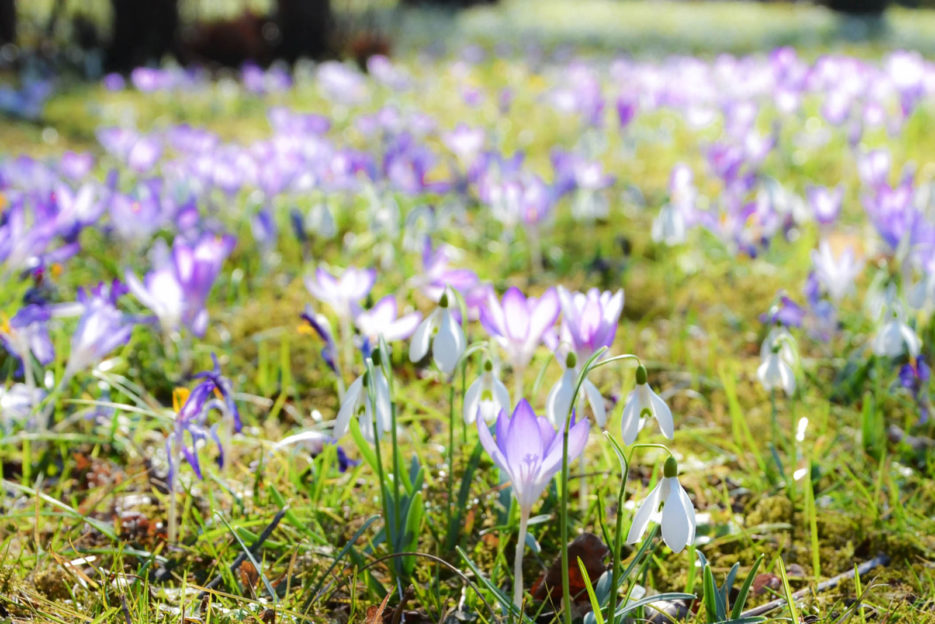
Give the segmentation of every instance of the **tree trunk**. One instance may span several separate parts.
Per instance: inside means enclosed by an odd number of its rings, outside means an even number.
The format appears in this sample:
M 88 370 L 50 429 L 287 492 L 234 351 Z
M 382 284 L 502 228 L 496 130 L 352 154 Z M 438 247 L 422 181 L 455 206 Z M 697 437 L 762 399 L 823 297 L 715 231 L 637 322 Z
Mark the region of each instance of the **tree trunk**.
M 330 37 L 333 23 L 330 0 L 278 0 L 277 5 L 276 22 L 279 32 L 278 56 L 292 62 L 302 57 L 319 58 L 327 54 L 331 46 Z
M 15 0 L 0 0 L 0 45 L 11 43 L 15 43 L 16 37 L 16 15 Z
M 111 0 L 113 15 L 112 39 L 107 55 L 107 65 L 110 70 L 124 71 L 140 66 L 160 61 L 167 54 L 178 56 L 178 31 L 179 21 L 178 0 Z

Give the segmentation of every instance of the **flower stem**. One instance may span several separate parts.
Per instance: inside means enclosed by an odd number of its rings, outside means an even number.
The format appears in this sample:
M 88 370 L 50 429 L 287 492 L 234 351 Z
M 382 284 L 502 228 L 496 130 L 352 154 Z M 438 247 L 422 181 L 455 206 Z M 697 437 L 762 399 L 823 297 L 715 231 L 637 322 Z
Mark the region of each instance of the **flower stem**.
M 177 540 L 177 498 L 174 485 L 170 485 L 169 492 L 168 524 L 167 535 L 168 544 L 171 546 L 175 545 Z
M 612 572 L 609 602 L 609 610 L 605 620 L 610 624 L 614 624 L 617 604 L 619 578 L 621 573 L 620 558 L 623 524 L 623 502 L 625 495 L 629 469 L 629 459 L 627 458 L 625 462 L 621 483 L 617 500 L 617 512 L 615 532 L 612 556 Z
M 447 518 L 448 524 L 450 527 L 453 507 L 453 473 L 454 455 L 455 403 L 455 384 L 449 383 L 449 429 L 448 452 L 447 496 Z
M 567 548 L 568 540 L 568 524 L 567 520 L 568 510 L 568 486 L 569 476 L 568 453 L 568 432 L 571 416 L 570 409 L 562 433 L 562 460 L 561 479 L 560 530 L 561 540 L 560 544 L 562 572 L 562 589 L 563 615 L 565 624 L 571 624 L 570 584 L 568 575 L 569 561 Z
M 522 565 L 523 561 L 530 509 L 521 507 L 519 528 L 514 561 L 514 604 L 518 609 L 522 608 L 524 594 L 523 571 Z

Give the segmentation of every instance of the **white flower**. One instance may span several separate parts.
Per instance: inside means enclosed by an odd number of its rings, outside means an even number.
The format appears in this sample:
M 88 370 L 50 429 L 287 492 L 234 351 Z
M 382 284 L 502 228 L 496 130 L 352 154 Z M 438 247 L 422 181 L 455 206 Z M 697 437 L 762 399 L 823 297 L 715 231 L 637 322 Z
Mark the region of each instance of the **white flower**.
M 485 422 L 490 422 L 497 418 L 500 411 L 510 412 L 511 408 L 509 393 L 506 387 L 494 374 L 492 364 L 487 360 L 484 365 L 484 372 L 467 389 L 464 399 L 464 412 L 463 416 L 465 423 L 470 424 L 475 421 L 479 413 Z
M 669 246 L 674 246 L 685 242 L 686 238 L 686 225 L 684 216 L 682 211 L 678 205 L 673 203 L 664 204 L 652 225 L 652 240 L 657 243 L 663 243 Z
M 674 433 L 674 427 L 672 414 L 668 405 L 651 388 L 647 382 L 647 375 L 646 370 L 641 364 L 636 370 L 636 387 L 628 397 L 623 410 L 621 426 L 621 431 L 624 442 L 628 445 L 633 443 L 648 418 L 655 418 L 659 425 L 661 431 L 666 438 L 672 440 Z
M 577 363 L 577 358 L 573 352 L 569 352 L 566 358 L 564 371 L 560 379 L 552 388 L 547 398 L 546 415 L 549 420 L 556 428 L 563 427 L 569 414 L 578 376 Z M 603 396 L 594 384 L 585 378 L 581 385 L 580 391 L 584 396 L 579 395 L 578 400 L 579 404 L 586 397 L 599 426 L 603 427 L 606 422 L 606 411 Z
M 410 344 L 409 358 L 413 363 L 418 362 L 424 358 L 428 351 L 431 342 L 433 359 L 440 370 L 447 375 L 451 375 L 465 350 L 466 342 L 462 328 L 452 315 L 448 306 L 449 301 L 447 291 L 441 295 L 438 308 L 422 321 L 416 329 Z
M 906 352 L 913 358 L 917 357 L 921 351 L 922 342 L 913 329 L 900 319 L 898 314 L 894 311 L 891 319 L 879 329 L 873 340 L 873 350 L 876 355 L 884 357 L 897 357 Z
M 812 251 L 812 259 L 817 279 L 826 290 L 833 301 L 838 302 L 853 289 L 853 285 L 856 278 L 860 273 L 863 267 L 862 262 L 856 258 L 851 248 L 846 248 L 836 259 L 830 245 L 827 241 L 822 241 L 817 251 Z
M 11 421 L 24 421 L 29 418 L 36 406 L 40 404 L 45 395 L 42 389 L 33 387 L 20 383 L 15 383 L 8 390 L 0 385 L 0 414 L 5 424 Z
M 795 392 L 796 384 L 794 369 L 797 359 L 794 339 L 785 327 L 775 327 L 768 334 L 761 347 L 761 363 L 757 370 L 757 376 L 765 390 L 782 389 L 789 397 Z
M 687 493 L 677 479 L 678 470 L 675 458 L 669 457 L 664 465 L 664 477 L 641 504 L 635 514 L 627 538 L 627 543 L 632 544 L 640 540 L 659 505 L 663 503 L 661 523 L 663 540 L 672 551 L 679 552 L 694 541 L 696 524 L 694 507 Z
M 390 393 L 387 381 L 379 365 L 375 363 L 373 370 L 373 377 L 368 371 L 356 379 L 347 390 L 336 419 L 333 434 L 334 439 L 338 439 L 346 433 L 352 416 L 357 415 L 360 420 L 359 424 L 362 435 L 369 441 L 374 442 L 373 414 L 376 410 L 377 435 L 390 431 L 392 427 Z M 369 383 L 374 383 L 375 402 L 370 401 Z

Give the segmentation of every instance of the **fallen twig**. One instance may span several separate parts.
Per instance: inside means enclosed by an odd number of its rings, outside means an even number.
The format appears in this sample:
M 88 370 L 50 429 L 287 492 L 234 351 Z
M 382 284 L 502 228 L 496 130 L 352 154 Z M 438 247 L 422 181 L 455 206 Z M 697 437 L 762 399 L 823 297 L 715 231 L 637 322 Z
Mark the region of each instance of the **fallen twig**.
M 772 601 L 741 613 L 741 618 L 762 615 L 784 606 L 788 603 L 784 597 Z M 855 571 L 848 571 L 835 576 L 818 584 L 814 590 L 815 594 L 832 589 L 841 583 L 854 577 Z M 885 554 L 880 554 L 856 568 L 856 575 L 864 575 L 877 567 L 887 565 L 891 559 Z M 807 587 L 792 594 L 792 600 L 797 601 L 812 593 L 812 588 Z

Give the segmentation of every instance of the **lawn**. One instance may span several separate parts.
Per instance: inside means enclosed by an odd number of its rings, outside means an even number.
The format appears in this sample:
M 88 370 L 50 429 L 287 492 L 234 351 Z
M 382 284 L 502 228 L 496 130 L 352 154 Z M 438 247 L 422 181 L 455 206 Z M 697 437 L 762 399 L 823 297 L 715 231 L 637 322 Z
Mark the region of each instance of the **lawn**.
M 323 622 L 665 621 L 935 622 L 935 434 L 930 417 L 935 336 L 934 64 L 929 61 L 935 13 L 894 9 L 871 42 L 852 38 L 856 26 L 810 6 L 547 1 L 471 9 L 457 16 L 377 8 L 372 18 L 397 32 L 393 57 L 371 59 L 366 73 L 348 61 L 220 73 L 166 67 L 85 83 L 69 75 L 6 81 L 0 137 L 0 468 L 4 493 L 0 523 L 0 622 Z

